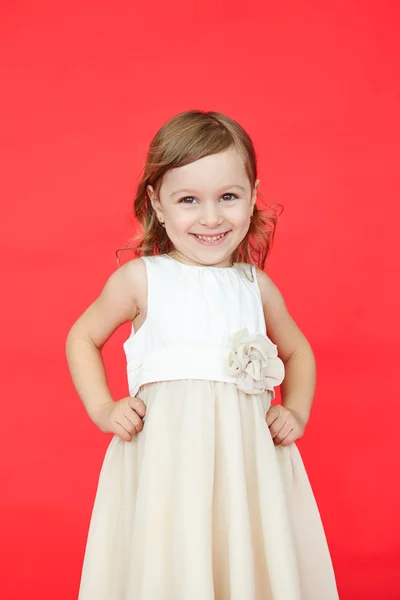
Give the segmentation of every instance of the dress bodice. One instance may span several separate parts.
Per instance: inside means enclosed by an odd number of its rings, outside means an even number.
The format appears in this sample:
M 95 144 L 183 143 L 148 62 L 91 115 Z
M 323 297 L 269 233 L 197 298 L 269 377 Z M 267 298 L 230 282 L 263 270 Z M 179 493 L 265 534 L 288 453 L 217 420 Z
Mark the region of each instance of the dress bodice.
M 230 268 L 189 265 L 180 262 L 167 255 L 142 257 L 145 263 L 147 274 L 147 317 L 141 328 L 135 333 L 133 327 L 130 337 L 123 343 L 127 362 L 127 371 L 130 395 L 135 395 L 141 385 L 152 382 L 182 379 L 204 379 L 236 383 L 246 380 L 261 381 L 274 393 L 274 385 L 279 385 L 284 377 L 283 363 L 277 356 L 277 348 L 267 337 L 261 297 L 254 266 L 239 263 Z M 252 393 L 260 393 L 262 385 L 258 385 L 259 390 Z

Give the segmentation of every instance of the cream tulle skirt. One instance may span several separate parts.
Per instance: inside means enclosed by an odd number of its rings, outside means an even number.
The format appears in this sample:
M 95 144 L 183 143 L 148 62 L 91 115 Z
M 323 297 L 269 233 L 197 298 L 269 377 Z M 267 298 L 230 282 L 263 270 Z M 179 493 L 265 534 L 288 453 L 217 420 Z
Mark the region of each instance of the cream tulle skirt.
M 286 447 L 274 445 L 265 418 L 270 402 L 270 391 L 259 396 L 243 394 L 234 384 L 194 380 L 147 384 L 138 393 L 147 406 L 144 429 L 132 442 L 125 442 L 114 435 L 107 450 L 100 475 L 87 542 L 78 600 L 333 600 L 338 598 L 335 578 L 320 516 L 300 454 L 295 444 Z

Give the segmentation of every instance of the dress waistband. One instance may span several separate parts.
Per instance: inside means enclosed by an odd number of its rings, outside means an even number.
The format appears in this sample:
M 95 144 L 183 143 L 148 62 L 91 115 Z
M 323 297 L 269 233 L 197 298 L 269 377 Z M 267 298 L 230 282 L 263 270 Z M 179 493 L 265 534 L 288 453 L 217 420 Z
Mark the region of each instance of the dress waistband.
M 140 360 L 136 361 L 132 359 L 127 362 L 127 372 L 130 396 L 135 396 L 140 387 L 144 384 L 154 382 L 187 379 L 197 379 L 227 382 L 236 384 L 239 389 L 249 394 L 260 394 L 267 390 L 272 391 L 272 400 L 275 396 L 274 387 L 280 385 L 284 378 L 285 373 L 283 361 L 278 357 L 277 346 L 271 342 L 267 336 L 260 334 L 250 335 L 247 330 L 240 330 L 230 338 L 230 346 L 224 347 L 199 343 L 193 344 L 188 343 L 172 344 L 160 350 L 148 353 Z

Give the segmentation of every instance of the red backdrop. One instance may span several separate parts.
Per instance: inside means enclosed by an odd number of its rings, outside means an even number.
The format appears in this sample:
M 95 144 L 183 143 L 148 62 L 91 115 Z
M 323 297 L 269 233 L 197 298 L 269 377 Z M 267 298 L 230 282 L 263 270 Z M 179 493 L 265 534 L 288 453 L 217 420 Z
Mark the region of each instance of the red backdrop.
M 64 352 L 65 337 L 73 322 L 99 292 L 116 265 L 114 251 L 129 239 L 131 202 L 150 138 L 166 120 L 184 109 L 220 110 L 237 119 L 252 135 L 258 154 L 263 197 L 285 205 L 267 270 L 286 298 L 289 310 L 312 344 L 318 361 L 318 382 L 311 422 L 299 445 L 318 501 L 332 553 L 342 600 L 392 600 L 400 598 L 399 551 L 398 425 L 400 412 L 395 376 L 398 372 L 399 186 L 399 11 L 397 1 L 316 3 L 308 0 L 253 4 L 201 2 L 147 3 L 135 6 L 130 2 L 42 2 L 2 2 L 0 19 L 3 90 L 1 97 L 3 137 L 0 160 L 2 175 L 2 233 L 0 238 L 3 273 L 1 350 L 2 382 L 1 522 L 2 526 L 0 596 L 5 599 L 76 599 L 88 526 L 100 467 L 111 437 L 98 431 L 86 415 L 69 379 Z M 127 324 L 112 337 L 104 351 L 110 386 L 117 399 L 128 394 L 122 343 L 130 331 Z

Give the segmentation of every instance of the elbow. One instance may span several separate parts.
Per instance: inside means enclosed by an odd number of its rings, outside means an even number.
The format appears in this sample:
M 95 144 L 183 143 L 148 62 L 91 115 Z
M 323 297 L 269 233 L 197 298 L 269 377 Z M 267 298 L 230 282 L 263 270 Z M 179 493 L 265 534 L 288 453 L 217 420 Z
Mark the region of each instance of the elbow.
M 285 364 L 297 357 L 302 357 L 302 358 L 306 357 L 310 360 L 316 362 L 314 353 L 311 345 L 307 339 L 304 336 L 301 341 L 291 353 L 282 360 Z

